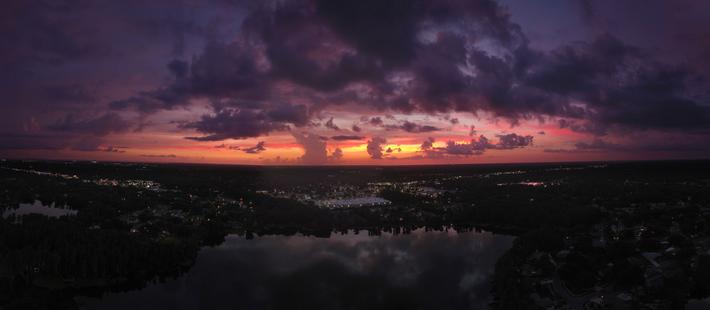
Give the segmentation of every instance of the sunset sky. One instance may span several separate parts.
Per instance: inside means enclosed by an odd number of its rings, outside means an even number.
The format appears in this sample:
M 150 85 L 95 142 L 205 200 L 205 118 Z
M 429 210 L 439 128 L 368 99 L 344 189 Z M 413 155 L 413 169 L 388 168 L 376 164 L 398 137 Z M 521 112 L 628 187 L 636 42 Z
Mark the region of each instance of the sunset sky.
M 255 164 L 353 164 L 386 165 L 710 158 L 710 1 L 529 0 L 275 1 L 212 0 L 92 1 L 87 0 L 45 1 L 9 0 L 0 5 L 0 158 Z

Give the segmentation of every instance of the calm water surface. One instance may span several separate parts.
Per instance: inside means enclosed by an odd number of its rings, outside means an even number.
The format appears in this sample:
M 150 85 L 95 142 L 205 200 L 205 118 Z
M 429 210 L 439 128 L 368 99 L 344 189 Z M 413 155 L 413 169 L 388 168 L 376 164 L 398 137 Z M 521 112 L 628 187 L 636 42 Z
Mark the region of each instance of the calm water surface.
M 24 215 L 32 214 L 36 214 L 45 215 L 51 217 L 71 216 L 76 215 L 78 211 L 69 209 L 66 206 L 62 207 L 55 206 L 54 202 L 50 205 L 43 205 L 41 201 L 36 200 L 32 203 L 20 203 L 17 208 L 13 208 L 7 209 L 2 213 L 2 217 L 6 218 L 9 216 L 14 215 L 20 217 Z
M 250 240 L 231 234 L 222 245 L 201 250 L 195 264 L 185 275 L 165 283 L 152 284 L 139 291 L 109 294 L 100 299 L 82 300 L 85 309 L 307 309 L 370 309 L 387 308 L 436 309 L 445 308 L 468 309 L 485 309 L 490 301 L 491 278 L 496 260 L 512 246 L 513 237 L 483 232 L 430 232 L 418 230 L 410 234 L 370 236 L 365 232 L 333 235 L 329 238 L 322 238 L 299 236 L 265 236 Z

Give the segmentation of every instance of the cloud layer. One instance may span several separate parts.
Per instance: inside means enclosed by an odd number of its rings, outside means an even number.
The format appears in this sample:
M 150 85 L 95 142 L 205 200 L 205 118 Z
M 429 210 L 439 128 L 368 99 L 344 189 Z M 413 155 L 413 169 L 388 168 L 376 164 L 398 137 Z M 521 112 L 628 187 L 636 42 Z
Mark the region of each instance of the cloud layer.
M 278 148 L 268 140 L 270 136 L 286 137 L 303 149 L 302 163 L 325 163 L 348 158 L 348 148 L 359 142 L 370 159 L 394 158 L 403 148 L 386 143 L 405 139 L 416 141 L 436 136 L 445 146 L 427 139 L 418 151 L 423 157 L 466 156 L 531 147 L 536 128 L 486 133 L 495 143 L 477 132 L 487 126 L 473 126 L 472 120 L 502 121 L 515 126 L 535 121 L 551 142 L 557 129 L 582 135 L 585 139 L 564 142 L 579 150 L 639 151 L 626 142 L 641 134 L 653 136 L 642 150 L 666 149 L 660 136 L 710 142 L 710 89 L 707 78 L 708 26 L 710 5 L 689 1 L 650 1 L 642 6 L 606 1 L 573 1 L 574 12 L 554 6 L 538 7 L 551 20 L 575 17 L 565 33 L 569 40 L 545 37 L 548 26 L 535 22 L 523 4 L 512 2 L 508 6 L 493 0 L 370 0 L 208 1 L 200 3 L 157 0 L 147 3 L 70 0 L 57 5 L 10 0 L 0 14 L 6 22 L 0 24 L 2 102 L 0 106 L 0 151 L 35 150 L 103 151 L 115 144 L 116 137 L 136 141 L 141 134 L 159 131 L 182 136 L 185 143 L 219 143 L 251 139 L 242 154 L 266 154 Z M 656 21 L 665 16 L 675 22 L 663 28 Z M 477 137 L 472 140 L 451 133 L 464 130 Z M 550 152 L 571 148 L 547 147 Z M 678 147 L 680 153 L 691 149 Z

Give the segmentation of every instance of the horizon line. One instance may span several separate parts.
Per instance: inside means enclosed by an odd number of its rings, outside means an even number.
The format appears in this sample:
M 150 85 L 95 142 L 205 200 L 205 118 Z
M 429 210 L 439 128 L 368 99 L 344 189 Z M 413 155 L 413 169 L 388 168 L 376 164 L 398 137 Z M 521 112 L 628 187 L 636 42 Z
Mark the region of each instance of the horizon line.
M 370 164 L 284 164 L 280 165 L 276 164 L 250 164 L 228 163 L 194 162 L 168 162 L 146 161 L 113 161 L 84 159 L 80 160 L 70 159 L 62 159 L 0 158 L 0 163 L 5 162 L 44 162 L 67 163 L 84 163 L 107 164 L 132 164 L 169 165 L 218 166 L 264 168 L 359 168 L 357 167 L 366 168 L 411 167 L 444 167 L 467 166 L 486 166 L 505 165 L 509 166 L 520 165 L 544 165 L 567 164 L 607 164 L 630 163 L 671 162 L 699 162 L 710 161 L 710 158 L 689 158 L 667 159 L 641 159 L 597 160 L 545 161 L 515 162 L 481 163 L 453 163 L 449 164 L 433 163 L 411 164 L 388 164 L 384 165 Z

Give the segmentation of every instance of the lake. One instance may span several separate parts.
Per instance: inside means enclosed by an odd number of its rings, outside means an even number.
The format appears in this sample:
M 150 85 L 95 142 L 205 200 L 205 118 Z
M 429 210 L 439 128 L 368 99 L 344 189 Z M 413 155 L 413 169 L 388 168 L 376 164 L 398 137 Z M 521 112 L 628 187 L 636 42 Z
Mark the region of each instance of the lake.
M 20 217 L 24 215 L 33 214 L 38 214 L 47 216 L 51 217 L 72 216 L 76 215 L 78 211 L 70 209 L 66 207 L 58 207 L 53 203 L 49 205 L 43 205 L 41 201 L 36 200 L 32 203 L 20 203 L 18 207 L 14 208 L 5 209 L 2 214 L 3 219 L 13 215 Z
M 102 299 L 80 298 L 84 309 L 268 309 L 272 308 L 305 309 L 324 309 L 425 308 L 486 309 L 491 300 L 491 279 L 497 259 L 512 246 L 514 237 L 484 232 L 427 231 L 420 229 L 409 234 L 369 236 L 366 231 L 331 235 L 328 239 L 299 235 L 287 236 L 262 236 L 250 240 L 236 235 L 229 235 L 222 245 L 201 250 L 194 265 L 188 272 L 174 280 L 149 285 L 142 290 L 107 294 Z

